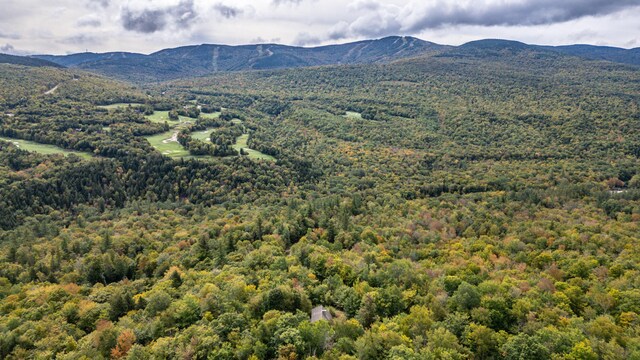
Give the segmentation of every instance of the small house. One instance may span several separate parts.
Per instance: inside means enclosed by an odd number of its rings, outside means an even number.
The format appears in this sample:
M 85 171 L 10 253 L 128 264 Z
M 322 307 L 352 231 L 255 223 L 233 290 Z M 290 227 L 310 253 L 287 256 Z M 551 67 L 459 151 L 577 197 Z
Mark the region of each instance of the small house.
M 311 314 L 311 323 L 313 323 L 322 320 L 331 321 L 332 317 L 330 311 L 322 306 L 318 306 L 314 308 L 313 307 Z

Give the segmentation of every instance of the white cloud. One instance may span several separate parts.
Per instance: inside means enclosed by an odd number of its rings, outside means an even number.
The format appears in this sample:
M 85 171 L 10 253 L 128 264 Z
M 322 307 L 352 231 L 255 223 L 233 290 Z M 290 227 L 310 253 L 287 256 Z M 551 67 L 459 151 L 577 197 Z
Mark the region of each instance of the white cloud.
M 245 44 L 260 38 L 291 44 L 314 45 L 393 35 L 413 35 L 431 41 L 448 44 L 456 44 L 487 37 L 513 39 L 531 43 L 562 44 L 577 42 L 630 47 L 640 45 L 640 31 L 637 20 L 640 16 L 640 0 L 479 0 L 475 1 L 433 0 L 356 0 L 349 2 L 334 0 L 275 1 L 271 0 L 116 0 L 4 0 L 0 17 L 0 43 L 9 43 L 16 48 L 39 53 L 61 53 L 85 51 L 129 51 L 149 53 L 164 48 L 199 43 Z

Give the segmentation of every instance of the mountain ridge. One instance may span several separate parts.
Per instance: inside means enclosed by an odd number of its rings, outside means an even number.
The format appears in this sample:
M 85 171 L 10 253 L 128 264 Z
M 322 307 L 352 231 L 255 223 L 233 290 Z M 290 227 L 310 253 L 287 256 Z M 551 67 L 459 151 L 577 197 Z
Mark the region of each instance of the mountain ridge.
M 43 59 L 31 57 L 18 56 L 14 55 L 0 53 L 0 63 L 5 64 L 10 64 L 26 66 L 35 67 L 54 67 L 61 68 L 66 66 L 54 62 Z
M 231 45 L 209 44 L 192 45 L 160 50 L 147 55 L 134 53 L 87 53 L 62 56 L 48 55 L 38 55 L 34 57 L 127 80 L 142 81 L 167 80 L 204 75 L 214 72 L 273 69 L 345 64 L 382 63 L 404 58 L 439 52 L 449 47 L 411 37 L 394 36 L 373 40 L 367 40 L 350 43 L 315 47 L 300 47 L 276 44 Z
M 640 48 L 627 49 L 612 47 L 580 44 L 558 46 L 532 45 L 517 41 L 500 39 L 485 39 L 468 42 L 459 46 L 443 45 L 408 36 L 390 36 L 384 38 L 312 47 L 304 47 L 276 44 L 229 45 L 213 44 L 190 45 L 159 50 L 148 55 L 128 52 L 82 53 L 67 55 L 35 55 L 31 57 L 53 62 L 63 66 L 81 69 L 113 77 L 136 82 L 152 82 L 202 76 L 218 72 L 277 69 L 316 66 L 385 63 L 408 58 L 431 55 L 442 56 L 470 56 L 493 57 L 529 51 L 552 57 L 563 56 L 574 56 L 592 60 L 601 60 L 640 66 Z

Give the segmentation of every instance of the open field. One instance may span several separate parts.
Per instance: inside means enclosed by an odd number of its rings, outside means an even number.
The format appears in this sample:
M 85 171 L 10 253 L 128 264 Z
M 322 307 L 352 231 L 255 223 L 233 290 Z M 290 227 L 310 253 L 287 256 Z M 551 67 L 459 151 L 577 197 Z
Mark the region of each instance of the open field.
M 25 140 L 8 138 L 4 137 L 0 137 L 0 140 L 10 142 L 22 149 L 47 155 L 54 154 L 62 154 L 66 156 L 73 154 L 83 158 L 88 159 L 92 157 L 90 153 L 79 152 L 67 150 L 53 145 L 42 144 L 35 142 Z
M 176 135 L 178 130 L 171 130 L 166 132 L 150 136 L 145 137 L 151 145 L 163 154 L 174 158 L 186 157 L 190 155 L 188 151 L 181 146 L 174 138 L 174 135 Z
M 152 115 L 147 117 L 150 121 L 157 122 L 162 122 L 166 121 L 172 126 L 171 130 L 163 133 L 145 137 L 151 145 L 163 154 L 173 158 L 188 158 L 209 159 L 213 158 L 209 156 L 201 156 L 195 157 L 189 154 L 189 151 L 183 148 L 177 141 L 176 136 L 183 124 L 193 119 L 186 117 L 180 117 L 180 121 L 168 121 L 168 111 L 157 111 Z M 249 134 L 243 134 L 237 138 L 233 148 L 237 150 L 244 149 L 247 153 L 249 158 L 273 161 L 277 161 L 274 157 L 249 148 L 247 145 Z M 203 141 L 210 141 L 210 134 L 218 129 L 209 127 L 208 129 L 191 133 L 192 138 Z M 242 124 L 242 120 L 234 119 L 231 121 L 236 124 Z M 218 117 L 219 113 L 213 114 L 206 114 L 211 116 Z
M 195 157 L 190 155 L 188 150 L 184 149 L 177 141 L 175 138 L 178 130 L 174 129 L 160 134 L 145 137 L 151 145 L 163 154 L 173 158 L 190 158 L 209 159 L 212 157 L 206 156 Z M 244 149 L 247 153 L 249 158 L 273 161 L 277 161 L 274 157 L 249 148 L 247 146 L 248 134 L 244 134 L 237 138 L 236 142 L 232 147 L 237 150 Z M 215 131 L 215 128 L 211 128 L 206 130 L 192 133 L 191 136 L 195 139 L 208 142 L 211 132 Z
M 147 115 L 146 117 L 149 121 L 157 123 L 162 123 L 167 122 L 171 126 L 175 126 L 181 123 L 192 121 L 194 121 L 194 119 L 187 117 L 183 116 L 179 116 L 179 121 L 170 120 L 168 115 L 169 111 L 156 111 L 151 115 Z
M 201 112 L 200 115 L 203 119 L 215 119 L 220 117 L 221 113 L 219 112 L 209 113 L 205 113 Z
M 97 106 L 100 108 L 112 110 L 115 109 L 124 108 L 130 106 L 140 106 L 144 104 L 136 103 L 116 103 L 114 104 Z
M 272 161 L 277 161 L 274 157 L 249 148 L 247 147 L 247 143 L 249 136 L 248 134 L 244 134 L 237 138 L 236 142 L 232 147 L 238 151 L 244 149 L 247 153 L 249 158 L 265 160 Z
M 192 156 L 182 145 L 178 143 L 175 137 L 177 135 L 178 129 L 174 129 L 160 134 L 145 137 L 151 145 L 164 155 L 166 155 L 172 158 L 183 158 L 187 159 L 194 158 L 204 160 L 210 160 L 214 158 L 211 156 Z M 209 134 L 215 129 L 206 129 L 208 130 L 193 133 L 191 137 L 204 141 L 209 138 Z
M 210 134 L 217 130 L 214 128 L 209 128 L 203 131 L 198 131 L 191 133 L 191 137 L 198 140 L 205 141 L 210 141 Z

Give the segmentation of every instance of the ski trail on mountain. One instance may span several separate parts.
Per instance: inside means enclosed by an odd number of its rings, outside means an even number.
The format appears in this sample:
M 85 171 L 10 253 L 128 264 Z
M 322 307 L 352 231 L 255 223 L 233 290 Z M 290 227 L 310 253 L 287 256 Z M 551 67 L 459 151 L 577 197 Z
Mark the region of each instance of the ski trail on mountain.
M 218 72 L 219 70 L 218 65 L 219 51 L 219 47 L 215 47 L 217 48 L 214 48 L 212 58 L 212 67 L 214 72 Z

